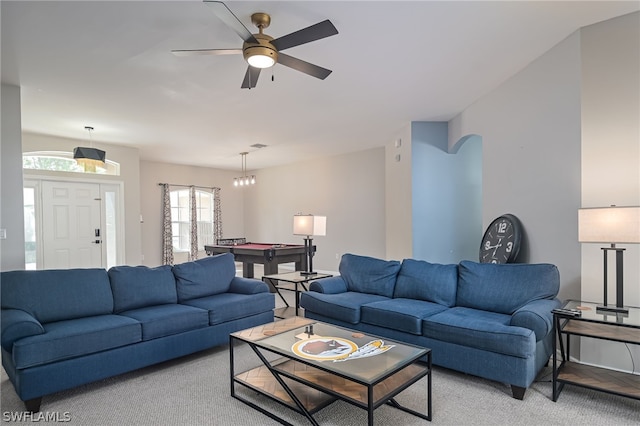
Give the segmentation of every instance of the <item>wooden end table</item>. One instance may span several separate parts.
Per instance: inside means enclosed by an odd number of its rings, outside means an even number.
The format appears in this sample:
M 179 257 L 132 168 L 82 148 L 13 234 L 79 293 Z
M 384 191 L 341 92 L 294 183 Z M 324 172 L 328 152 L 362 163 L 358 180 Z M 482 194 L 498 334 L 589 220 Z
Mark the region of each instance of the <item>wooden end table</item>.
M 553 402 L 557 400 L 565 384 L 575 385 L 635 399 L 640 399 L 640 376 L 637 375 L 570 361 L 571 336 L 576 336 L 640 345 L 640 308 L 630 306 L 628 314 L 617 314 L 613 312 L 602 312 L 597 309 L 597 304 L 588 302 L 569 300 L 562 308 L 576 310 L 581 313 L 576 316 L 554 312 L 554 329 L 558 336 L 553 343 Z M 558 359 L 557 349 L 559 343 L 562 360 Z

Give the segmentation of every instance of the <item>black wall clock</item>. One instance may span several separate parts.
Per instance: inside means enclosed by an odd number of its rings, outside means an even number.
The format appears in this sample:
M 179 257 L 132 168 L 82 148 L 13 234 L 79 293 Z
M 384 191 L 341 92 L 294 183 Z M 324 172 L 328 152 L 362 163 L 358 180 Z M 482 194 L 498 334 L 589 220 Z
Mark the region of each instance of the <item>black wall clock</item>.
M 493 221 L 488 227 L 483 236 L 480 248 L 479 259 L 481 263 L 497 263 L 501 264 L 514 262 L 518 255 L 520 248 L 522 237 L 522 229 L 520 221 L 513 214 L 504 214 Z

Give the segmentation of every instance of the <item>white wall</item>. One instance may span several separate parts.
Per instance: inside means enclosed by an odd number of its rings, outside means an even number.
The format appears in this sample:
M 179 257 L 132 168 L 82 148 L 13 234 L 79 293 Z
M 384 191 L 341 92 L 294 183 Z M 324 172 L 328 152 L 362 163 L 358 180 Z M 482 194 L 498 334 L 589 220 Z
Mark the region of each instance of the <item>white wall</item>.
M 0 228 L 6 229 L 6 239 L 0 240 L 0 271 L 25 269 L 25 255 L 23 197 L 21 118 L 20 87 L 2 84 L 0 89 L 1 101 L 1 130 L 0 161 L 1 165 L 0 176 Z
M 558 266 L 561 279 L 560 298 L 578 298 L 580 294 L 580 246 L 577 240 L 577 210 L 580 205 L 580 40 L 577 33 L 560 43 L 503 84 L 458 115 L 449 124 L 449 146 L 451 150 L 461 138 L 472 134 L 481 135 L 483 152 L 482 199 L 483 222 L 485 228 L 495 218 L 505 213 L 512 213 L 521 220 L 526 234 L 521 260 L 530 263 L 548 262 Z
M 582 206 L 587 207 L 640 205 L 640 13 L 633 13 L 581 29 L 582 81 Z M 581 299 L 602 303 L 603 273 L 602 244 L 582 244 L 582 276 Z M 624 344 L 583 339 L 581 350 L 581 361 L 609 365 L 622 370 L 631 371 L 634 365 Z M 624 300 L 626 305 L 640 306 L 640 245 L 618 245 L 626 250 L 624 254 Z M 615 301 L 615 259 L 612 254 L 609 260 L 609 301 Z M 636 373 L 640 362 L 640 348 L 635 345 L 629 345 L 629 349 L 634 355 Z
M 383 147 L 354 153 L 261 170 L 257 172 L 258 185 L 246 192 L 244 208 L 245 237 L 250 241 L 265 242 L 303 244 L 303 238 L 292 234 L 293 215 L 299 212 L 327 216 L 327 236 L 314 238 L 314 243 L 317 247 L 317 253 L 314 259 L 314 271 L 337 271 L 340 256 L 347 252 L 385 258 L 385 153 Z
M 386 223 L 385 227 L 386 245 L 386 259 L 398 259 L 411 258 L 413 253 L 412 206 L 412 141 L 411 126 L 409 122 L 394 140 L 388 142 L 385 146 L 385 209 Z
M 139 264 L 141 257 L 140 234 L 140 189 L 139 156 L 138 149 L 120 145 L 104 144 L 93 140 L 93 146 L 105 150 L 107 159 L 120 163 L 120 176 L 90 174 L 85 176 L 90 180 L 119 181 L 124 182 L 124 197 L 125 219 L 124 227 L 125 241 L 125 263 L 133 265 Z M 72 139 L 24 132 L 22 136 L 22 152 L 45 151 L 62 151 L 71 152 L 75 146 L 86 145 L 87 140 Z M 67 177 L 74 180 L 83 179 L 85 175 L 74 173 L 56 172 L 52 174 L 48 172 L 28 171 L 31 176 L 44 176 Z M 20 158 L 20 167 L 23 162 Z
M 166 183 L 182 185 L 190 185 L 221 188 L 220 194 L 224 237 L 235 237 L 244 235 L 243 212 L 243 189 L 233 188 L 233 178 L 239 174 L 237 172 L 208 168 L 179 165 L 155 162 L 140 161 L 140 189 L 141 213 L 144 221 L 141 225 L 142 233 L 142 254 L 144 258 L 142 264 L 149 266 L 159 266 L 162 262 L 162 195 L 159 183 Z

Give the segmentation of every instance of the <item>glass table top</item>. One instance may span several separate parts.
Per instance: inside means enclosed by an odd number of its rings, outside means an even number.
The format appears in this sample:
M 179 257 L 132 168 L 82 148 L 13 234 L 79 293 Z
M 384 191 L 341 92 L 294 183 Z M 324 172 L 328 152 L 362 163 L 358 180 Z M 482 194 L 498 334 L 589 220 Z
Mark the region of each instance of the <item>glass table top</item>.
M 601 323 L 614 323 L 619 325 L 623 325 L 640 328 L 640 308 L 636 307 L 627 307 L 629 310 L 628 314 L 626 313 L 604 312 L 596 309 L 599 304 L 588 302 L 572 300 L 568 300 L 564 307 L 568 309 L 577 309 L 581 312 L 581 316 L 576 319 Z
M 293 283 L 298 282 L 306 282 L 313 281 L 325 278 L 332 277 L 332 275 L 328 274 L 321 273 L 317 273 L 310 275 L 306 275 L 301 271 L 295 271 L 293 272 L 288 272 L 284 273 L 267 275 L 263 276 L 263 278 L 267 278 L 273 280 L 279 280 L 291 282 Z
M 324 323 L 314 322 L 314 323 L 257 340 L 250 340 L 235 336 L 252 344 L 296 360 L 302 360 L 307 363 L 357 381 L 371 384 L 376 382 L 388 374 L 396 371 L 428 353 L 428 349 L 373 336 L 357 331 L 350 330 Z

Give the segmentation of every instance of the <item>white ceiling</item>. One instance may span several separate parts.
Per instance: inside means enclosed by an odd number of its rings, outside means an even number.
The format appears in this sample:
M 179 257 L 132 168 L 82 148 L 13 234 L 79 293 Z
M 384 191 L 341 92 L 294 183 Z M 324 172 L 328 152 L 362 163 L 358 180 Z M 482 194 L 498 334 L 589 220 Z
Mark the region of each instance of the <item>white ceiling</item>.
M 24 131 L 88 140 L 87 125 L 95 127 L 92 140 L 138 147 L 142 159 L 229 169 L 240 169 L 240 151 L 249 151 L 248 168 L 257 169 L 385 145 L 410 121 L 447 121 L 581 27 L 640 9 L 639 1 L 531 1 L 466 2 L 456 1 L 314 1 L 227 1 L 228 6 L 252 32 L 257 32 L 250 22 L 251 13 L 261 11 L 271 14 L 272 22 L 266 33 L 276 38 L 329 18 L 340 34 L 287 50 L 288 54 L 334 71 L 324 82 L 278 64 L 271 70 L 264 70 L 255 90 L 239 89 L 247 66 L 241 56 L 211 56 L 175 57 L 171 49 L 240 48 L 242 40 L 216 17 L 211 8 L 199 1 L 73 1 L 1 1 L 2 82 L 22 86 L 22 125 Z M 258 142 L 268 147 L 257 151 L 249 146 Z

